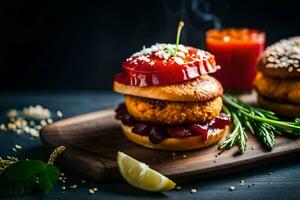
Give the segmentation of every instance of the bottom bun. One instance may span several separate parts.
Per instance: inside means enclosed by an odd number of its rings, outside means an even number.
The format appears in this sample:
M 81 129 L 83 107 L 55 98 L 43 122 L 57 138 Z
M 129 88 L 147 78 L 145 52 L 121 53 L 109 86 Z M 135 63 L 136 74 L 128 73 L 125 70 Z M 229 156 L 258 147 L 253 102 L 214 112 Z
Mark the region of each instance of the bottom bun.
M 270 100 L 260 95 L 256 95 L 258 96 L 258 104 L 262 107 L 266 109 L 274 112 L 279 115 L 289 117 L 300 117 L 300 105 L 293 104 L 287 103 L 278 102 Z
M 149 148 L 165 150 L 170 151 L 181 151 L 198 149 L 206 147 L 215 144 L 225 136 L 229 131 L 229 127 L 227 126 L 223 129 L 218 130 L 213 133 L 214 134 L 209 134 L 208 139 L 204 141 L 202 137 L 203 136 L 194 136 L 182 138 L 168 138 L 164 140 L 158 144 L 154 144 L 149 140 L 148 136 L 144 136 L 136 134 L 131 131 L 132 127 L 122 124 L 121 125 L 122 130 L 123 128 L 123 132 L 128 139 L 133 142 L 138 144 Z

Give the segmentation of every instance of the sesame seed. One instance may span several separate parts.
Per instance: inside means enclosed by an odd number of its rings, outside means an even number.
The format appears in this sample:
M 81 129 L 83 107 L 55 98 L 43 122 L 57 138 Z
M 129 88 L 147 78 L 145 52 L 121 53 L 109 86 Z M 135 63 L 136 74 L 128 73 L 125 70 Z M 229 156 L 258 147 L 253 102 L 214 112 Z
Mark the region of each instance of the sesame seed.
M 300 38 L 298 35 L 297 37 L 293 37 L 286 39 L 281 40 L 266 48 L 265 53 L 265 57 L 261 60 L 263 60 L 263 62 L 267 63 L 266 68 L 278 68 L 278 67 L 282 68 L 286 68 L 289 72 L 293 72 L 293 68 L 298 68 L 296 66 L 300 61 Z M 267 65 L 271 63 L 276 63 L 276 65 Z M 297 72 L 300 72 L 300 71 L 297 70 Z
M 22 149 L 22 146 L 18 144 L 15 144 L 15 148 L 18 149 Z
M 174 188 L 178 191 L 180 191 L 182 189 L 181 186 L 177 186 Z
M 58 117 L 62 117 L 63 115 L 63 114 L 59 109 L 56 113 Z
M 240 183 L 241 186 L 244 185 L 244 180 L 241 180 Z
M 41 120 L 40 122 L 41 126 L 46 126 L 47 124 L 48 123 L 44 120 Z
M 90 189 L 87 191 L 91 194 L 94 194 L 96 192 L 92 189 Z
M 197 191 L 197 189 L 195 188 L 193 188 L 189 191 L 192 193 L 196 193 Z
M 84 183 L 82 184 L 86 183 L 86 180 L 81 180 L 81 183 Z
M 235 190 L 235 186 L 230 186 L 229 189 L 230 191 L 234 191 Z
M 72 189 L 76 189 L 77 188 L 77 184 L 73 184 L 75 185 L 71 185 L 70 188 Z
M 94 192 L 97 192 L 98 190 L 97 186 L 96 188 L 95 186 L 93 189 Z
M 66 186 L 62 186 L 62 188 L 61 186 L 62 190 L 66 190 Z

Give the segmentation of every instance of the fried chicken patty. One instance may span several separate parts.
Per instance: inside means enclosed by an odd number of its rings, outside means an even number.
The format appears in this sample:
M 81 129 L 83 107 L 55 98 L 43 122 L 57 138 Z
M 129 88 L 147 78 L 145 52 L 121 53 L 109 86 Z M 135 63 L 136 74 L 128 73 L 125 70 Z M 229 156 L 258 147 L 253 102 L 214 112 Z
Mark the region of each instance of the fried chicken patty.
M 298 79 L 287 79 L 289 80 L 270 77 L 265 75 L 260 72 L 258 72 L 254 84 L 259 94 L 270 99 L 280 102 L 284 101 L 293 103 L 300 104 L 300 80 Z
M 220 96 L 211 100 L 200 102 L 179 102 L 158 100 L 126 95 L 125 98 L 125 104 L 130 115 L 131 115 L 136 119 L 140 121 L 144 121 L 159 124 L 175 125 L 189 123 L 193 123 L 206 122 L 216 117 L 220 112 L 222 108 L 222 100 Z

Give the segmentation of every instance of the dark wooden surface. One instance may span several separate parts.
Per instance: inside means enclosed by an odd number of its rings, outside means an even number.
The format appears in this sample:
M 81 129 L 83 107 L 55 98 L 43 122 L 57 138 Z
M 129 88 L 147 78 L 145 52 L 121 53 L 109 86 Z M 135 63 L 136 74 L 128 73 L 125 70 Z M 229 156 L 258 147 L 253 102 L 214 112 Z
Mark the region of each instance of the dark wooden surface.
M 122 133 L 119 122 L 114 118 L 115 114 L 114 109 L 107 109 L 96 112 L 93 112 L 58 121 L 45 127 L 41 132 L 41 140 L 48 146 L 51 152 L 55 148 L 62 145 L 66 146 L 66 150 L 61 157 L 60 165 L 65 166 L 72 166 L 72 169 L 86 177 L 96 180 L 112 181 L 122 179 L 119 175 L 116 159 L 119 150 L 150 166 L 154 169 L 178 182 L 189 182 L 192 176 L 204 177 L 208 174 L 212 176 L 215 176 L 223 172 L 228 173 L 235 169 L 241 170 L 247 168 L 256 167 L 260 161 L 267 162 L 271 162 L 275 159 L 280 159 L 288 155 L 300 152 L 300 139 L 291 139 L 284 137 L 278 137 L 276 146 L 272 151 L 268 151 L 262 146 L 258 140 L 250 134 L 247 142 L 248 146 L 246 152 L 242 155 L 236 155 L 236 148 L 221 153 L 217 148 L 217 144 L 207 148 L 193 151 L 178 152 L 155 150 L 143 147 L 128 140 Z M 246 96 L 245 98 L 251 99 L 253 96 Z
M 162 194 L 150 194 L 133 188 L 123 182 L 115 183 L 105 183 L 90 181 L 84 184 L 81 184 L 82 177 L 65 169 L 62 170 L 68 175 L 67 185 L 78 184 L 78 190 L 67 189 L 65 193 L 62 192 L 60 183 L 49 193 L 45 195 L 39 194 L 11 199 L 22 199 L 26 200 L 31 199 L 251 199 L 299 199 L 300 195 L 300 169 L 299 154 L 294 156 L 282 158 L 274 164 L 266 164 L 262 162 L 257 162 L 257 167 L 240 171 L 234 174 L 226 175 L 226 173 L 208 178 L 199 178 L 192 182 L 182 185 L 181 192 L 173 191 Z M 1 122 L 5 122 L 5 111 L 11 108 L 21 108 L 25 106 L 39 104 L 48 107 L 51 111 L 62 110 L 65 118 L 67 117 L 111 107 L 122 101 L 122 97 L 109 92 L 41 92 L 37 93 L 27 92 L 0 92 L 0 113 Z M 17 156 L 20 158 L 35 158 L 47 160 L 48 154 L 40 139 L 33 139 L 25 135 L 18 135 L 11 132 L 1 133 L 0 134 L 0 156 Z M 92 187 L 98 187 L 100 191 L 93 195 L 88 195 L 88 189 Z M 21 144 L 24 148 L 16 152 L 11 151 L 14 144 Z M 189 193 L 191 188 L 197 188 L 198 192 L 194 194 Z M 231 186 L 235 186 L 235 190 L 231 192 L 227 189 Z M 240 180 L 245 180 L 244 186 L 240 186 Z M 70 165 L 68 169 L 73 168 Z

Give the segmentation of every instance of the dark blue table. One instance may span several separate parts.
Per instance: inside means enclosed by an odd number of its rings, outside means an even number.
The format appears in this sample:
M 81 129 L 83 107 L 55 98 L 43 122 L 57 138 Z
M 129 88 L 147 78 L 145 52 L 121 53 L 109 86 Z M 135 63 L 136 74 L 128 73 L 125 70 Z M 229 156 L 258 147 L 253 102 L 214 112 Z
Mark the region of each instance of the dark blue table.
M 223 199 L 243 199 L 247 200 L 272 199 L 300 199 L 300 160 L 296 158 L 287 162 L 270 165 L 238 173 L 206 180 L 198 180 L 183 186 L 181 191 L 173 191 L 162 194 L 156 194 L 144 192 L 136 189 L 123 182 L 121 183 L 98 183 L 91 181 L 84 183 L 80 183 L 83 178 L 67 172 L 67 185 L 77 184 L 79 188 L 75 189 L 68 188 L 63 194 L 60 183 L 52 191 L 47 194 L 36 194 L 29 196 L 9 198 L 10 199 L 66 199 L 132 199 Z M 15 108 L 21 108 L 25 106 L 40 104 L 48 108 L 54 113 L 58 110 L 62 111 L 65 117 L 71 116 L 115 106 L 122 101 L 122 96 L 109 92 L 82 92 L 78 91 L 60 92 L 53 92 L 42 91 L 38 92 L 0 92 L 0 104 L 1 122 L 5 121 L 5 113 L 8 109 Z M 8 155 L 23 158 L 36 158 L 47 161 L 48 155 L 39 138 L 32 138 L 27 135 L 18 135 L 12 132 L 0 132 L 0 156 L 4 157 Z M 12 147 L 16 144 L 21 144 L 24 148 L 16 152 L 12 151 Z M 100 190 L 91 196 L 88 192 L 88 188 L 96 187 Z M 193 194 L 190 192 L 191 188 L 197 188 L 198 192 Z M 235 191 L 229 191 L 229 186 L 235 186 Z M 245 181 L 243 186 L 239 185 L 241 180 Z

